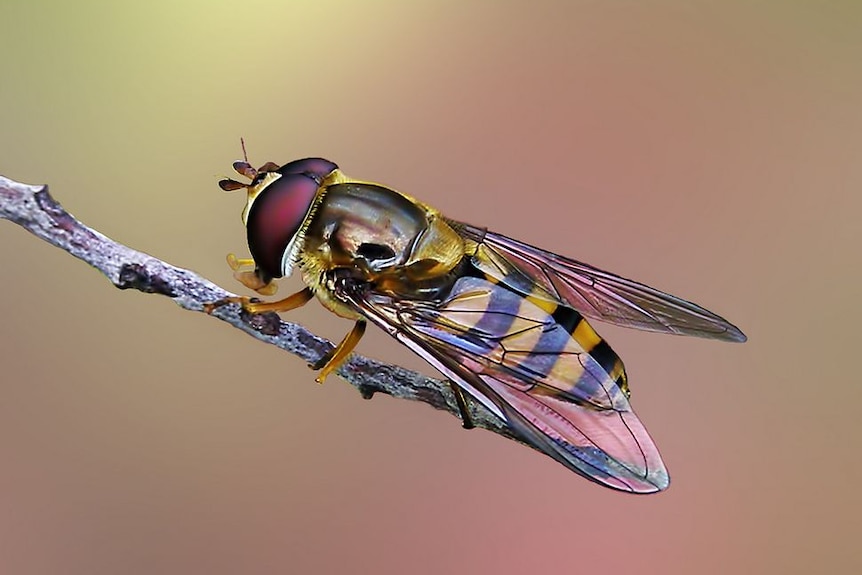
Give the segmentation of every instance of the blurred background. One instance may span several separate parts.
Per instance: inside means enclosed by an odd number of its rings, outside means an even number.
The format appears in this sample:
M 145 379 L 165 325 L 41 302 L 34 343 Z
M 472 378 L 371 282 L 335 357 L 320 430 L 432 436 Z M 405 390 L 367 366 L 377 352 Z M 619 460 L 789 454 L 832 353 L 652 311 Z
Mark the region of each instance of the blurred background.
M 368 402 L 336 377 L 319 387 L 303 362 L 200 314 L 183 313 L 166 298 L 116 290 L 98 273 L 8 222 L 0 222 L 3 297 L 0 301 L 0 572 L 17 574 L 450 573 L 859 573 L 862 567 L 860 380 L 854 361 L 860 320 L 862 172 L 862 10 L 856 2 L 365 1 L 125 2 L 4 0 L 0 9 L 0 173 L 23 182 L 50 184 L 54 196 L 84 222 L 117 240 L 237 290 L 223 256 L 245 252 L 241 194 L 225 195 L 215 185 L 240 155 L 243 136 L 253 165 L 319 155 L 335 160 L 350 175 L 382 182 L 419 197 L 455 218 L 480 224 L 694 300 L 736 322 L 751 339 L 743 346 L 598 327 L 627 363 L 635 407 L 661 449 L 674 481 L 666 494 L 628 497 L 590 484 L 539 453 L 484 431 L 463 431 L 456 419 L 429 407 L 379 396 Z M 361 353 L 433 374 L 417 357 L 375 331 L 360 344 Z M 324 336 L 339 339 L 351 325 L 313 304 L 288 316 Z M 296 277 L 280 287 L 283 295 L 300 288 Z

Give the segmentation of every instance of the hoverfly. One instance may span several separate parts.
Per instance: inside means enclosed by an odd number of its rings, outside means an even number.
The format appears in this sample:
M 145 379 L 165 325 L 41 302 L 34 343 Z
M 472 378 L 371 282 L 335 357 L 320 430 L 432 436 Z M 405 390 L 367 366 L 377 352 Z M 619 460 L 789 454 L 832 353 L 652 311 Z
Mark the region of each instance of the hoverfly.
M 275 293 L 274 279 L 286 277 L 298 266 L 307 287 L 288 298 L 266 304 L 239 298 L 250 313 L 293 310 L 315 297 L 332 312 L 355 321 L 354 327 L 336 347 L 312 367 L 319 369 L 318 383 L 342 364 L 364 333 L 367 321 L 377 325 L 423 358 L 450 379 L 465 427 L 472 427 L 463 394 L 468 393 L 511 427 L 523 440 L 589 480 L 614 489 L 636 493 L 653 493 L 667 488 L 670 478 L 652 439 L 630 406 L 628 381 L 622 361 L 587 322 L 589 318 L 643 330 L 741 342 L 747 337 L 731 323 L 695 304 L 635 282 L 481 228 L 447 218 L 428 205 L 388 187 L 347 177 L 333 162 L 312 157 L 280 165 L 270 162 L 255 170 L 246 160 L 233 163 L 236 172 L 252 181 L 247 184 L 227 178 L 218 183 L 224 191 L 247 189 L 247 201 L 242 215 L 252 259 L 227 258 L 238 281 L 265 296 Z

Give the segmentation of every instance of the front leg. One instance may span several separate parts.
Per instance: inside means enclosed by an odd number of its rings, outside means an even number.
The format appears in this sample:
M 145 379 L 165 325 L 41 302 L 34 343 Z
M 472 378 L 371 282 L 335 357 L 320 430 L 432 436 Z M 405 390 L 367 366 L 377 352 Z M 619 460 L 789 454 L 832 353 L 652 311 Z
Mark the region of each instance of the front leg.
M 270 278 L 263 278 L 259 269 L 257 268 L 254 260 L 250 258 L 237 258 L 235 254 L 229 253 L 226 258 L 229 266 L 233 271 L 234 278 L 246 287 L 255 291 L 262 295 L 267 296 L 274 295 L 277 291 L 277 284 Z M 244 270 L 241 268 L 250 268 L 253 270 Z
M 283 299 L 271 302 L 252 302 L 248 296 L 240 296 L 224 298 L 218 301 L 205 306 L 205 312 L 210 313 L 218 307 L 232 303 L 239 303 L 245 311 L 254 314 L 258 314 L 268 312 L 284 312 L 299 308 L 304 305 L 314 297 L 312 290 L 306 286 L 306 288 Z

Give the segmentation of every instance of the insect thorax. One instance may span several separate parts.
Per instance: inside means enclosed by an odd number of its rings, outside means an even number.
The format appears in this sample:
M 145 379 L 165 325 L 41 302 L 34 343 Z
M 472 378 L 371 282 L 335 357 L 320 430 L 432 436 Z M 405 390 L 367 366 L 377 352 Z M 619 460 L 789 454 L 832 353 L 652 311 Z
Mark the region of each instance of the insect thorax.
M 312 274 L 348 273 L 358 281 L 374 282 L 376 288 L 403 296 L 416 296 L 440 289 L 464 255 L 464 242 L 435 210 L 386 187 L 363 182 L 345 182 L 329 186 L 306 232 L 301 264 Z

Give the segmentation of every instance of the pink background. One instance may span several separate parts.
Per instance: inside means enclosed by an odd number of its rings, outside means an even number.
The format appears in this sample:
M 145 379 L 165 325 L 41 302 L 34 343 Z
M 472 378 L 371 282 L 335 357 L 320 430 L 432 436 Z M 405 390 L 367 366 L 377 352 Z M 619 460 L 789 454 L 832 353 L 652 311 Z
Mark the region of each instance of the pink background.
M 320 388 L 302 362 L 201 315 L 183 313 L 164 298 L 114 290 L 99 274 L 6 221 L 0 224 L 3 297 L 0 301 L 0 572 L 17 574 L 452 573 L 859 573 L 862 569 L 860 380 L 857 369 L 862 232 L 862 10 L 857 2 L 386 2 L 109 3 L 5 1 L 1 8 L 0 173 L 22 181 L 47 184 L 73 214 L 110 236 L 237 290 L 223 259 L 227 251 L 245 252 L 240 198 L 217 189 L 245 137 L 254 164 L 321 154 L 339 163 L 348 174 L 390 184 L 459 217 L 693 299 L 735 321 L 751 338 L 745 346 L 667 337 L 597 326 L 627 362 L 636 409 L 661 448 L 674 482 L 665 494 L 637 498 L 600 489 L 529 449 L 483 431 L 464 432 L 455 419 L 428 407 L 379 396 L 368 403 L 336 377 Z M 407 351 L 375 331 L 359 347 L 363 354 L 433 373 Z M 339 338 L 350 325 L 313 304 L 289 316 L 326 337 Z M 280 293 L 300 287 L 295 278 Z

